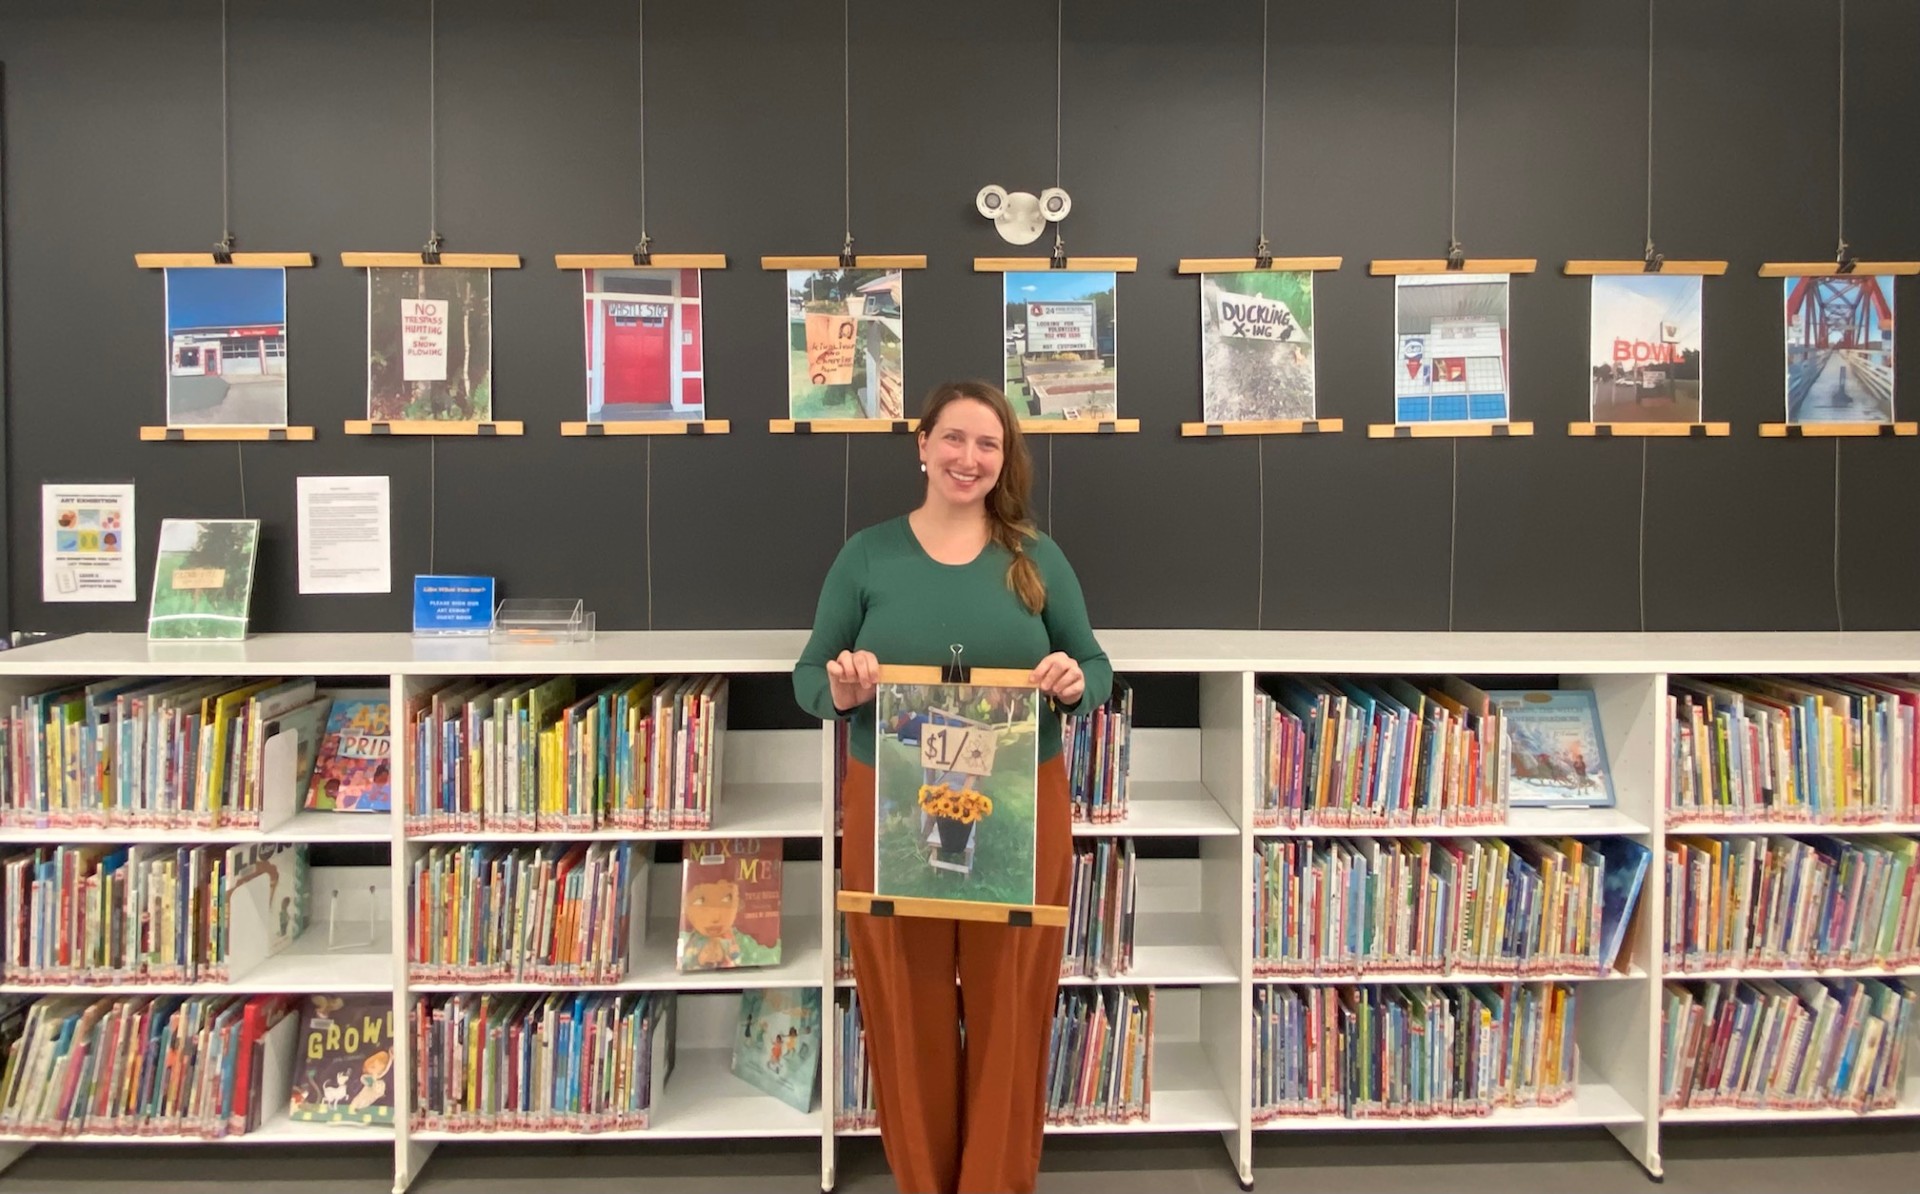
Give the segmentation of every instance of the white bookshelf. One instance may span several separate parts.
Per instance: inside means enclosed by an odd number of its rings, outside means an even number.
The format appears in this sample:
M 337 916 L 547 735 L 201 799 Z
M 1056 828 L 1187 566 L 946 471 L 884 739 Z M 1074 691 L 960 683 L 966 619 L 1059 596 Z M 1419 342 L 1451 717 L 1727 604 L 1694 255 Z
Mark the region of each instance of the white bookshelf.
M 1632 954 L 1618 974 L 1562 976 L 1579 982 L 1580 1081 L 1573 1098 L 1556 1106 L 1502 1110 L 1484 1117 L 1252 1120 L 1250 1025 L 1253 983 L 1351 981 L 1253 976 L 1250 945 L 1252 848 L 1257 837 L 1631 835 L 1661 856 L 1667 833 L 1916 833 L 1920 825 L 1668 824 L 1663 812 L 1666 678 L 1669 674 L 1920 672 L 1920 634 L 1466 634 L 1140 630 L 1101 633 L 1117 671 L 1197 675 L 1200 691 L 1199 727 L 1135 732 L 1130 816 L 1122 823 L 1075 825 L 1075 837 L 1171 838 L 1193 843 L 1198 859 L 1142 859 L 1135 967 L 1129 975 L 1078 981 L 1152 986 L 1156 990 L 1155 1089 L 1151 1116 L 1133 1124 L 1052 1127 L 1051 1134 L 1218 1132 L 1241 1182 L 1252 1183 L 1254 1149 L 1281 1150 L 1289 1133 L 1592 1126 L 1612 1132 L 1650 1174 L 1660 1175 L 1663 1126 L 1920 1116 L 1920 1083 L 1912 1079 L 1895 1109 L 1872 1113 L 1723 1108 L 1660 1112 L 1657 1089 L 1661 982 L 1795 973 L 1759 969 L 1669 976 L 1662 968 L 1663 868 L 1651 868 Z M 1515 675 L 1598 693 L 1619 803 L 1606 810 L 1517 810 L 1503 826 L 1269 829 L 1252 827 L 1252 695 L 1255 676 L 1274 673 Z M 684 976 L 672 970 L 671 930 L 678 892 L 675 867 L 649 876 L 647 937 L 620 986 L 681 992 L 678 1061 L 647 1130 L 621 1133 L 414 1132 L 408 1124 L 410 1034 L 396 1033 L 396 1126 L 365 1130 L 270 1118 L 260 1131 L 222 1142 L 254 1146 L 344 1144 L 392 1148 L 394 1190 L 405 1191 L 436 1147 L 472 1140 L 652 1141 L 771 1137 L 819 1141 L 822 1189 L 833 1187 L 838 1138 L 833 1125 L 837 1017 L 824 1013 L 819 1107 L 802 1114 L 730 1075 L 728 1042 L 739 991 L 756 986 L 816 987 L 829 1014 L 835 987 L 831 867 L 789 864 L 783 965 L 766 971 Z M 79 843 L 302 841 L 386 845 L 385 913 L 355 916 L 335 927 L 346 935 L 372 933 L 373 943 L 343 951 L 325 949 L 323 910 L 293 949 L 224 985 L 195 985 L 198 991 L 392 991 L 398 1028 L 416 996 L 462 987 L 409 981 L 405 957 L 406 863 L 431 841 L 763 836 L 835 842 L 827 731 L 728 731 L 725 781 L 711 831 L 407 835 L 400 800 L 388 818 L 302 812 L 269 831 L 46 827 L 0 829 L 0 848 Z M 238 644 L 150 644 L 140 635 L 92 634 L 0 653 L 0 698 L 43 689 L 65 680 L 117 676 L 314 675 L 328 681 L 387 677 L 398 709 L 413 689 L 437 677 L 698 672 L 788 673 L 806 638 L 805 631 L 606 632 L 590 643 L 508 648 L 481 641 L 415 640 L 404 634 L 266 634 Z M 0 1162 L 36 1144 L 206 1143 L 195 1138 L 0 1137 Z M 410 774 L 405 735 L 395 735 L 395 792 Z M 1915 975 L 1920 969 L 1822 971 L 1825 976 Z M 1430 981 L 1510 981 L 1511 976 L 1443 974 Z M 1362 981 L 1418 981 L 1416 976 L 1380 975 Z

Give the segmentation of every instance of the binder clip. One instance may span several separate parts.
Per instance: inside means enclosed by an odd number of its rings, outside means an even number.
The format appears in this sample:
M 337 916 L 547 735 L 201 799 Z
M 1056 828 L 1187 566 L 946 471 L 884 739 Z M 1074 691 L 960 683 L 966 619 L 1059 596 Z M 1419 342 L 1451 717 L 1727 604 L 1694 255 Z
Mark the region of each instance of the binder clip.
M 342 901 L 340 889 L 335 888 L 331 890 L 328 908 L 328 924 L 327 947 L 330 952 L 361 948 L 373 945 L 376 938 L 375 925 L 378 919 L 377 887 L 369 883 L 367 891 L 366 937 L 353 940 L 342 940 L 340 936 L 339 914 Z
M 1463 246 L 1454 238 L 1450 243 L 1446 258 L 1446 269 L 1451 272 L 1463 271 L 1465 266 L 1465 256 Z
M 1836 272 L 1843 275 L 1852 274 L 1857 263 L 1850 251 L 1850 245 L 1842 238 L 1839 242 L 1836 257 Z
M 1257 241 L 1255 253 L 1256 270 L 1268 270 L 1272 268 L 1273 262 L 1273 254 L 1268 240 L 1263 234 Z
M 1664 265 L 1664 254 L 1657 252 L 1654 244 L 1649 238 L 1645 245 L 1645 250 L 1643 272 L 1653 274 L 1661 273 Z
M 233 252 L 235 241 L 230 231 L 224 233 L 222 239 L 214 245 L 212 254 L 214 262 L 219 265 L 233 265 Z
M 840 267 L 844 269 L 851 269 L 856 267 L 856 257 L 853 246 L 854 242 L 850 232 L 845 237 L 839 259 Z
M 427 265 L 439 265 L 441 261 L 441 251 L 443 243 L 443 239 L 437 231 L 432 231 L 421 252 L 422 264 Z
M 643 231 L 641 237 L 633 250 L 632 258 L 635 265 L 643 267 L 651 265 L 651 238 Z
M 1053 270 L 1066 270 L 1068 262 L 1063 238 L 1057 230 L 1056 237 L 1049 259 L 1049 268 Z
M 943 670 L 943 682 L 950 684 L 966 684 L 966 670 L 961 662 L 964 649 L 962 644 L 955 643 L 950 645 L 951 660 Z

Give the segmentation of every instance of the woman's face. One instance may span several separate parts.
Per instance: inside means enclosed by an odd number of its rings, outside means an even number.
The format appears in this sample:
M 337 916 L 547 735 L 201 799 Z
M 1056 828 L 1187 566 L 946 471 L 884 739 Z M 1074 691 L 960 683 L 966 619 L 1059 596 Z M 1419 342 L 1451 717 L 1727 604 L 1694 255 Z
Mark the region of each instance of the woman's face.
M 999 418 L 991 407 L 975 399 L 957 399 L 942 407 L 936 424 L 920 441 L 919 456 L 926 469 L 931 493 L 954 505 L 982 504 L 997 481 L 1003 464 L 1004 434 Z

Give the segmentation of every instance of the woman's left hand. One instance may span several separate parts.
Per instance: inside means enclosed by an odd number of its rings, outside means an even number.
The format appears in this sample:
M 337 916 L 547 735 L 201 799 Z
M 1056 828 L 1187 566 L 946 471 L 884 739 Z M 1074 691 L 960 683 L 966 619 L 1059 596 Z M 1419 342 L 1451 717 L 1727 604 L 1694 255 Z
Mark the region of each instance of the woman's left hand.
M 1077 704 L 1084 692 L 1085 678 L 1081 667 L 1076 660 L 1062 652 L 1055 652 L 1042 659 L 1032 672 L 1031 680 L 1044 694 L 1053 698 L 1062 705 L 1069 706 Z

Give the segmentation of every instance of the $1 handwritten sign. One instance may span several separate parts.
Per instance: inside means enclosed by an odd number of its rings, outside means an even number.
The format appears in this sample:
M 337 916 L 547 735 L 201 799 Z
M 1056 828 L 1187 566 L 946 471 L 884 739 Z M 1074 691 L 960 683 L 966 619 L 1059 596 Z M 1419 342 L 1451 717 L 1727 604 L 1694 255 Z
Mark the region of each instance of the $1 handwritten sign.
M 994 730 L 960 726 L 939 726 L 930 724 L 923 727 L 921 733 L 921 763 L 924 768 L 975 776 L 991 776 L 997 742 Z

